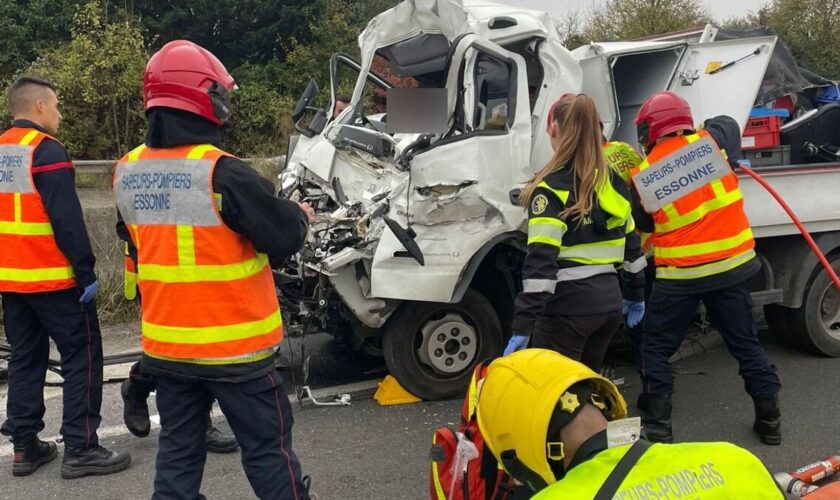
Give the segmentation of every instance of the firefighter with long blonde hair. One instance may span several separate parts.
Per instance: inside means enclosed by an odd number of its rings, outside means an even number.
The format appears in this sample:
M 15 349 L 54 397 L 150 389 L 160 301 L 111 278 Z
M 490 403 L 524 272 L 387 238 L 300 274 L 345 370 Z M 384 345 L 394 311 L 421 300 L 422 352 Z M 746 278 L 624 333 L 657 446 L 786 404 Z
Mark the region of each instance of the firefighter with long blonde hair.
M 628 325 L 635 326 L 644 314 L 643 290 L 645 261 L 632 217 L 627 185 L 621 177 L 607 166 L 603 151 L 599 116 L 594 101 L 586 95 L 565 94 L 551 107 L 547 125 L 554 154 L 546 166 L 536 174 L 523 191 L 521 199 L 528 211 L 528 249 L 523 270 L 523 289 L 517 298 L 511 338 L 504 354 L 525 348 L 530 342 L 533 347 L 550 349 L 582 362 L 596 371 L 600 370 L 610 340 L 621 323 L 623 309 L 628 311 Z

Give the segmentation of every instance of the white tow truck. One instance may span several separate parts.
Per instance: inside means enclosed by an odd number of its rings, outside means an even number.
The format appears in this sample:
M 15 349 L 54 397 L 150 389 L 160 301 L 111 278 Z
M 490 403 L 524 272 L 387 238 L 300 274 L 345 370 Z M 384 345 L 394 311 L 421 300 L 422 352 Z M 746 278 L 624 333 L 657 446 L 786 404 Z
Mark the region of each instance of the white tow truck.
M 476 361 L 499 354 L 508 335 L 524 254 L 524 211 L 516 202 L 516 191 L 549 159 L 551 152 L 544 119 L 552 102 L 565 92 L 586 93 L 596 99 L 607 137 L 637 144 L 633 118 L 642 102 L 652 93 L 670 88 L 690 101 L 697 122 L 721 114 L 731 115 L 744 128 L 775 45 L 776 37 L 715 41 L 709 32 L 696 41 L 656 41 L 589 44 L 571 52 L 561 44 L 554 21 L 545 13 L 477 0 L 408 0 L 372 19 L 360 36 L 361 62 L 339 53 L 331 59 L 329 94 L 318 109 L 318 85 L 311 81 L 295 111 L 296 129 L 280 184 L 282 195 L 314 204 L 318 218 L 304 250 L 277 273 L 287 330 L 293 335 L 318 329 L 348 336 L 355 347 L 384 356 L 387 367 L 405 388 L 426 400 L 459 396 Z M 742 177 L 742 187 L 764 269 L 753 284 L 755 304 L 765 306 L 769 324 L 797 342 L 826 355 L 840 356 L 840 298 L 795 228 L 775 202 L 752 180 Z M 840 182 L 840 162 L 756 167 L 794 208 L 830 259 L 840 268 L 840 200 L 833 191 Z M 383 98 L 392 87 L 445 88 L 448 130 L 434 134 L 389 133 Z M 351 104 L 333 119 L 334 102 L 342 88 L 352 88 Z M 737 60 L 720 71 L 712 70 Z

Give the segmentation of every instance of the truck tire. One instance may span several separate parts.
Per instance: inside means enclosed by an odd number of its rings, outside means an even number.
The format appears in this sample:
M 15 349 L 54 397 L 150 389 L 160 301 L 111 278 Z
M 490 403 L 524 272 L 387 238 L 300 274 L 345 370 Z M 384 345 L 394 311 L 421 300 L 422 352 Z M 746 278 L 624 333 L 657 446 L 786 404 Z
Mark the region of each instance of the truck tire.
M 455 304 L 424 302 L 411 302 L 404 304 L 389 320 L 383 336 L 383 354 L 387 368 L 406 390 L 425 400 L 439 400 L 463 397 L 476 362 L 501 355 L 503 338 L 501 325 L 497 314 L 489 301 L 481 293 L 469 288 L 461 301 Z
M 818 267 L 806 288 L 803 304 L 799 309 L 793 311 L 791 325 L 795 330 L 799 344 L 811 351 L 833 357 L 840 357 L 840 294 L 827 274 L 822 268 Z M 840 273 L 840 258 L 835 257 L 831 262 L 833 268 Z

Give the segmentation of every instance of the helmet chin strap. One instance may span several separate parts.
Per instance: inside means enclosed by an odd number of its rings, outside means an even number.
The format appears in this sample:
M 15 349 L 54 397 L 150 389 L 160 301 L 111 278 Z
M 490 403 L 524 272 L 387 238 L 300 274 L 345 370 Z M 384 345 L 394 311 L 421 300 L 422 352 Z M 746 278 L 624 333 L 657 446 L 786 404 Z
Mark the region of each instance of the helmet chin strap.
M 518 481 L 525 485 L 531 492 L 536 493 L 546 488 L 547 484 L 541 476 L 529 468 L 518 458 L 515 450 L 505 450 L 500 455 L 501 462 L 505 470 Z
M 214 114 L 220 121 L 225 122 L 231 117 L 230 100 L 230 94 L 226 88 L 215 81 L 212 86 L 207 91 L 212 103 Z
M 561 435 L 562 429 L 573 421 L 586 405 L 590 404 L 599 409 L 609 421 L 609 408 L 601 399 L 588 382 L 581 382 L 572 386 L 562 395 L 553 412 L 549 424 L 546 441 L 546 458 L 556 480 L 561 480 L 567 472 L 565 465 L 566 453 L 565 444 L 562 440 Z

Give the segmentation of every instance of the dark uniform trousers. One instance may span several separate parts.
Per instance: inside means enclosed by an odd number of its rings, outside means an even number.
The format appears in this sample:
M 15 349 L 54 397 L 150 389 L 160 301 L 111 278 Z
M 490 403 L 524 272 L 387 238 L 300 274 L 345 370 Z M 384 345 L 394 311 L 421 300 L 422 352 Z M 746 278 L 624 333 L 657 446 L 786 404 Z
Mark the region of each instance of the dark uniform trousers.
M 644 328 L 644 320 L 632 328 L 625 325 L 625 331 L 626 339 L 629 344 L 630 351 L 630 355 L 635 367 L 639 367 L 641 363 L 641 344 Z M 644 297 L 646 302 L 646 306 L 649 310 L 650 304 L 650 299 L 652 292 L 653 284 L 655 280 L 655 265 L 652 257 L 647 257 L 647 265 L 644 271 L 645 275 Z
M 9 436 L 32 434 L 43 430 L 45 409 L 43 395 L 50 350 L 49 339 L 54 340 L 60 354 L 63 379 L 63 414 L 61 432 L 67 448 L 82 449 L 99 444 L 96 433 L 101 421 L 100 413 L 102 398 L 103 363 L 102 342 L 94 303 L 79 304 L 79 290 L 70 289 L 61 291 L 25 294 L 4 292 L 2 295 L 5 333 L 12 350 L 9 366 L 10 374 L 8 388 L 7 419 L 2 426 L 2 434 Z
M 601 371 L 604 358 L 615 332 L 621 324 L 622 316 L 620 312 L 590 315 L 570 315 L 546 316 L 539 318 L 535 324 L 532 340 L 532 347 L 554 350 L 570 358 L 581 362 L 597 373 Z
M 199 494 L 206 456 L 206 421 L 213 399 L 217 400 L 241 448 L 241 458 L 247 478 L 258 498 L 290 500 L 307 499 L 308 495 L 301 481 L 301 467 L 292 447 L 292 432 L 293 418 L 290 403 L 282 387 L 280 378 L 275 370 L 261 377 L 244 383 L 219 382 L 203 380 L 188 381 L 162 376 L 157 377 L 157 406 L 161 419 L 161 430 L 157 457 L 154 500 L 173 499 L 193 500 L 205 498 Z
M 141 361 L 138 361 L 131 366 L 129 373 L 130 386 L 130 391 L 139 398 L 146 399 L 152 392 L 156 390 L 157 384 L 157 378 L 146 373 L 143 369 Z
M 729 351 L 739 364 L 739 374 L 744 380 L 746 392 L 752 396 L 763 396 L 775 394 L 780 390 L 780 382 L 774 366 L 770 365 L 758 338 L 752 311 L 752 303 L 747 281 L 730 287 L 709 292 L 676 294 L 672 291 L 664 294 L 655 282 L 648 302 L 641 342 L 641 373 L 644 393 L 660 395 L 671 394 L 673 390 L 673 375 L 669 359 L 678 350 L 686 336 L 699 302 L 703 302 L 710 317 L 710 321 L 719 331 Z

